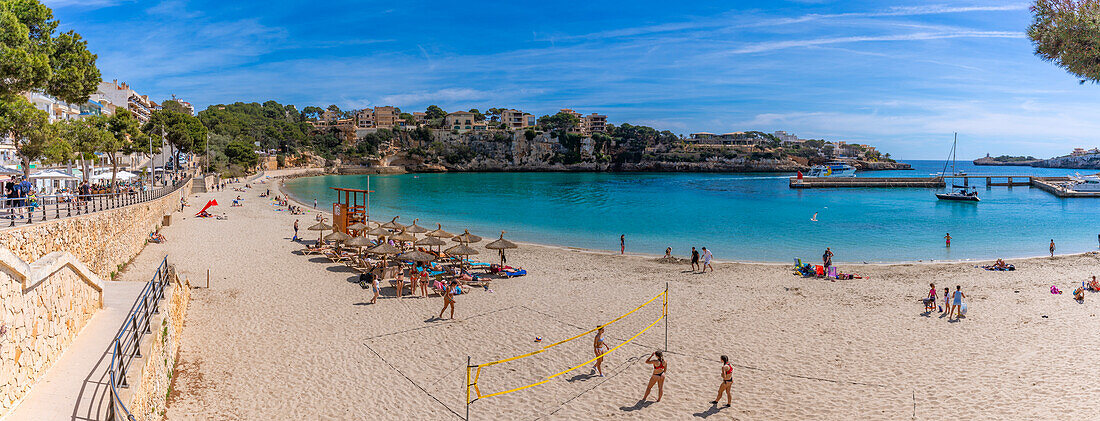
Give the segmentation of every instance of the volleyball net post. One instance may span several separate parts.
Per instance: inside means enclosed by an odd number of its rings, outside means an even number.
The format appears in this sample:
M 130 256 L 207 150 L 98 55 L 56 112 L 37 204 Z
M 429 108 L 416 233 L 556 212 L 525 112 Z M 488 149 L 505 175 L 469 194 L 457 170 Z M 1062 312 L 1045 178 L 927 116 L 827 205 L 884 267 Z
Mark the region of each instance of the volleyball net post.
M 466 420 L 469 421 L 469 410 L 472 403 L 480 399 L 507 394 L 515 392 L 547 383 L 559 376 L 587 365 L 617 350 L 623 346 L 632 342 L 663 319 L 665 323 L 665 351 L 668 346 L 668 325 L 667 321 L 668 309 L 668 283 L 666 282 L 666 289 L 644 303 L 608 322 L 574 336 L 542 347 L 534 351 L 512 357 L 486 363 L 472 364 L 472 358 L 468 356 L 464 383 L 465 391 Z M 657 298 L 662 298 L 660 317 L 649 324 L 627 340 L 580 364 L 553 374 L 540 381 L 507 390 L 482 395 L 479 385 L 480 374 L 483 368 L 516 360 L 536 355 L 562 344 L 578 339 L 619 321 L 654 302 Z
M 665 344 L 664 349 L 666 352 L 669 351 L 668 344 L 668 305 L 669 301 L 668 298 L 668 294 L 669 288 L 667 281 L 663 299 L 663 308 L 662 313 L 664 320 L 665 329 L 664 336 Z

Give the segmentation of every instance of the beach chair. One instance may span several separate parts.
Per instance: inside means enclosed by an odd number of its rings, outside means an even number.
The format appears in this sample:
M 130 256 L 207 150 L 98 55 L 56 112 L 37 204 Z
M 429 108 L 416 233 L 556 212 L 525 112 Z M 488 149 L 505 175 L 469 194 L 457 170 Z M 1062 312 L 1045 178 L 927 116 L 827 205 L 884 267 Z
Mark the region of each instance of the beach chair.
M 833 266 L 829 267 L 827 272 L 826 277 L 833 278 L 835 279 L 838 278 L 838 272 L 837 268 L 838 267 Z
M 819 277 L 823 277 L 825 274 L 825 270 L 823 266 L 821 265 L 817 265 L 814 267 L 815 275 Z
M 795 258 L 794 260 L 795 266 L 795 270 L 797 271 L 801 269 L 803 265 L 801 259 L 799 258 Z

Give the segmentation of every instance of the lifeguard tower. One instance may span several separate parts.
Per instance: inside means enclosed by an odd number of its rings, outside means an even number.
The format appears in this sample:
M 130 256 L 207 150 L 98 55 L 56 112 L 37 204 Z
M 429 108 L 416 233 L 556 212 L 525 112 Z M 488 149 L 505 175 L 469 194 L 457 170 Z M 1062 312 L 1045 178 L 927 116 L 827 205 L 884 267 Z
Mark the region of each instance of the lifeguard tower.
M 357 222 L 366 224 L 369 217 L 369 196 L 373 191 L 368 190 L 344 188 L 332 187 L 337 193 L 337 199 L 333 204 L 333 229 L 351 235 L 347 227 Z

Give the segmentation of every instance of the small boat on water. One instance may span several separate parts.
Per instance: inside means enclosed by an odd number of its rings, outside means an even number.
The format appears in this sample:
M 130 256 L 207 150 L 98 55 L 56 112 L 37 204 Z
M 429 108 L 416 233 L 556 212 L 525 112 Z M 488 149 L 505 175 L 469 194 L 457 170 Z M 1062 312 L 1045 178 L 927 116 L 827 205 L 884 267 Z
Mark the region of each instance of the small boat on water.
M 936 197 L 940 200 L 971 202 L 979 202 L 980 200 L 976 191 L 972 191 L 966 186 L 959 186 L 952 183 L 953 188 L 960 188 L 960 190 L 943 193 L 937 193 Z M 945 166 L 939 177 L 943 177 L 948 174 L 959 176 L 966 176 L 965 172 L 956 170 L 955 166 L 956 162 L 957 138 L 956 132 L 954 139 L 952 148 L 948 160 L 945 162 Z M 951 168 L 951 173 L 946 172 L 949 164 Z
M 1089 175 L 1083 176 L 1079 175 L 1070 178 L 1070 182 L 1066 185 L 1068 189 L 1080 192 L 1100 192 L 1100 175 Z
M 956 192 L 940 193 L 935 194 L 939 200 L 957 201 L 978 202 L 980 201 L 976 191 L 971 191 L 963 189 Z
M 809 177 L 856 177 L 856 168 L 843 161 L 831 161 L 821 165 L 812 166 L 807 175 Z

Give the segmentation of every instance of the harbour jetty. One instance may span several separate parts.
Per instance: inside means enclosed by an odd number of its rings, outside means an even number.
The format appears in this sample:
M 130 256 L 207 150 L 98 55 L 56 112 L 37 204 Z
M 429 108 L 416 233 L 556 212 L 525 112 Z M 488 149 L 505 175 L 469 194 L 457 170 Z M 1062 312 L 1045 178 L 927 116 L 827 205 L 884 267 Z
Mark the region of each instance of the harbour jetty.
M 1059 197 L 1086 198 L 1100 198 L 1100 192 L 1087 192 L 1073 190 L 1070 177 L 1044 177 L 1020 175 L 956 175 L 952 176 L 908 177 L 789 177 L 789 187 L 795 189 L 818 188 L 946 188 L 946 179 L 952 179 L 954 185 L 971 187 L 971 179 L 983 180 L 986 187 L 1036 187 Z

